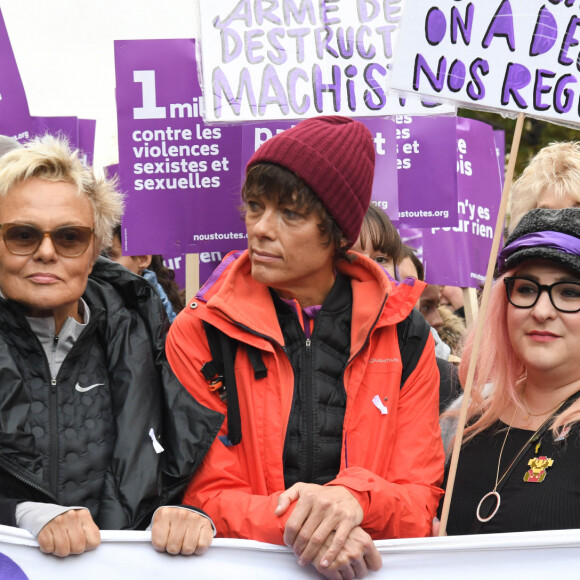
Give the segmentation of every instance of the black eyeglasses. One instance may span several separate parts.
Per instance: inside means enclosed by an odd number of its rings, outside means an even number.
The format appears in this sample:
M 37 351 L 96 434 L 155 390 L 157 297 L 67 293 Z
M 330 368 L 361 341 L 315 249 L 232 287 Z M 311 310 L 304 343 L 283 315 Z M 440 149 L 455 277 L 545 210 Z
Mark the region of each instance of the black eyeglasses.
M 30 255 L 36 252 L 45 237 L 50 237 L 56 253 L 64 257 L 77 257 L 81 255 L 87 250 L 94 232 L 94 228 L 86 226 L 62 226 L 50 231 L 44 231 L 32 225 L 19 223 L 5 223 L 0 225 L 5 246 L 12 254 L 22 256 Z
M 558 282 L 551 285 L 542 285 L 533 280 L 523 277 L 505 277 L 504 281 L 509 302 L 514 306 L 518 308 L 531 308 L 536 304 L 543 290 L 547 292 L 551 302 L 555 309 L 562 312 L 572 313 L 580 311 L 580 283 L 574 282 Z

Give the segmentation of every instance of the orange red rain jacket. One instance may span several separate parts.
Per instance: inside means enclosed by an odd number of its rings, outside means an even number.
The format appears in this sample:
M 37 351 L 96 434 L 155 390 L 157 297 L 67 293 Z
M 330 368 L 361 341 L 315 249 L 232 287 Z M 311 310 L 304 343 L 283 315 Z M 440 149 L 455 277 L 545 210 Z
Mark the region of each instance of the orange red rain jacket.
M 343 443 L 340 473 L 329 485 L 341 485 L 351 490 L 363 507 L 364 516 L 361 526 L 375 539 L 428 536 L 442 491 L 439 487 L 443 476 L 444 457 L 438 422 L 439 376 L 435 360 L 433 340 L 430 336 L 415 370 L 400 389 L 401 365 L 396 325 L 407 316 L 420 296 L 424 283 L 394 285 L 377 264 L 360 256 L 351 264 L 339 260 L 338 269 L 351 278 L 353 294 L 351 337 L 351 357 L 344 373 L 347 402 L 343 428 Z M 212 277 L 171 326 L 166 345 L 169 362 L 178 378 L 200 403 L 226 414 L 226 405 L 210 388 L 199 369 L 211 358 L 201 321 L 205 320 L 236 339 L 259 349 L 269 374 L 257 382 L 244 348 L 239 348 L 235 365 L 243 438 L 239 445 L 226 447 L 217 437 L 189 486 L 183 502 L 203 508 L 212 518 L 221 537 L 245 538 L 283 545 L 284 526 L 292 510 L 280 517 L 273 515 L 279 495 L 285 490 L 282 457 L 294 386 L 293 368 L 282 349 L 283 337 L 268 288 L 251 277 L 248 253 L 228 255 Z M 377 395 L 388 409 L 384 415 L 373 401 Z M 219 435 L 228 433 L 225 421 Z

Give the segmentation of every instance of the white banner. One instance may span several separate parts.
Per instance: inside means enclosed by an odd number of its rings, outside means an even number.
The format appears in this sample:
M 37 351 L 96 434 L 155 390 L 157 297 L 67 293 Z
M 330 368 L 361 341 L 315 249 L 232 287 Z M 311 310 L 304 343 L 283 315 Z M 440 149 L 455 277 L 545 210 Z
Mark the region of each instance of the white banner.
M 201 80 L 207 122 L 236 122 L 240 121 L 294 119 L 325 114 L 340 114 L 352 117 L 362 117 L 404 114 L 411 115 L 453 113 L 455 108 L 445 105 L 423 105 L 418 97 L 411 96 L 402 103 L 398 96 L 388 90 L 389 65 L 392 61 L 401 13 L 405 0 L 303 0 L 269 1 L 235 0 L 198 0 L 202 73 Z
M 575 0 L 470 0 L 407 0 L 400 27 L 396 53 L 391 72 L 391 88 L 427 97 L 431 96 L 456 105 L 502 112 L 520 113 L 575 127 L 580 124 L 580 75 L 579 58 L 580 20 Z
M 62 559 L 41 553 L 34 538 L 25 531 L 0 525 L 0 580 L 116 580 L 120 579 L 223 580 L 252 580 L 270 578 L 278 580 L 294 580 L 320 577 L 314 569 L 299 567 L 295 556 L 284 547 L 244 540 L 216 539 L 207 553 L 200 557 L 171 556 L 156 552 L 149 544 L 149 532 L 123 532 L 101 531 L 102 543 L 95 551 Z M 490 580 L 528 580 L 539 575 L 549 579 L 573 576 L 580 560 L 580 530 L 555 531 L 379 541 L 375 542 L 383 559 L 383 569 L 369 575 L 369 579 L 408 580 L 426 579 L 433 580 Z

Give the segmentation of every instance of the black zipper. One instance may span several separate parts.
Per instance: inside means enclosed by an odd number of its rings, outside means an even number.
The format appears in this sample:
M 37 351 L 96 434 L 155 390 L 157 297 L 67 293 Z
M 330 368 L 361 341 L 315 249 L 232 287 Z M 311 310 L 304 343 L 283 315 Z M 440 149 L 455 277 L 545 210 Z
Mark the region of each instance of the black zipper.
M 384 298 L 376 318 L 371 326 L 363 344 L 359 350 L 351 356 L 344 367 L 341 379 L 344 386 L 344 375 L 347 368 L 364 349 L 370 341 L 370 337 L 376 326 L 380 317 L 381 317 L 385 304 L 388 298 L 389 294 L 387 293 Z M 344 454 L 344 459 L 346 467 L 348 467 L 347 442 L 347 433 L 344 427 L 344 420 L 343 423 L 343 429 L 342 454 Z M 345 408 L 345 417 L 346 415 L 346 406 Z
M 307 475 L 311 477 L 313 448 L 312 444 L 313 438 L 313 417 L 312 413 L 313 403 L 311 397 L 307 397 L 308 401 L 307 434 Z M 346 369 L 352 362 L 364 349 L 370 341 L 370 337 L 378 322 L 381 316 L 389 294 L 387 293 L 384 297 L 377 316 L 371 326 L 364 342 L 360 349 L 348 360 L 343 371 L 343 377 Z M 286 356 L 291 364 L 290 359 L 284 347 L 271 337 L 255 331 L 247 326 L 228 317 L 229 321 L 236 326 L 254 336 L 262 338 L 275 345 L 279 346 Z M 307 366 L 307 388 L 310 395 L 311 389 L 311 375 L 310 371 L 311 363 L 311 339 L 306 339 L 305 347 Z M 285 465 L 285 458 L 286 440 L 289 434 L 287 430 L 284 444 L 282 461 Z M 346 448 L 345 441 L 342 449 Z M 294 407 L 292 403 L 291 414 Z M 289 429 L 287 424 L 286 429 Z
M 50 423 L 49 440 L 50 438 L 49 447 L 49 479 L 50 485 L 53 490 L 57 490 L 58 480 L 58 411 L 57 406 L 58 402 L 57 393 L 57 380 L 51 377 L 51 384 L 49 394 L 49 419 Z
M 311 339 L 307 338 L 305 342 L 305 356 L 306 360 L 305 371 L 305 399 L 304 403 L 306 407 L 307 422 L 306 437 L 306 464 L 305 481 L 310 483 L 312 476 L 312 468 L 314 449 L 313 450 L 314 428 L 314 423 L 313 412 L 314 404 L 312 394 L 312 384 L 311 369 L 312 365 L 311 352 Z
M 26 477 L 22 475 L 12 466 L 8 460 L 0 456 L 0 467 L 7 473 L 19 481 L 39 492 L 48 498 L 54 503 L 58 503 L 56 496 L 48 490 L 44 488 L 40 485 L 32 481 Z
M 50 439 L 49 450 L 49 481 L 52 489 L 58 491 L 58 457 L 59 449 L 58 426 L 58 393 L 57 386 L 60 384 L 59 379 L 64 365 L 66 361 L 72 353 L 82 346 L 86 334 L 89 328 L 94 326 L 96 318 L 96 312 L 91 316 L 91 320 L 81 332 L 77 339 L 72 346 L 64 360 L 57 374 L 56 378 L 52 378 L 51 370 L 47 359 L 48 374 L 51 378 L 49 399 L 50 431 L 49 435 Z M 53 348 L 55 349 L 58 342 L 58 336 L 54 336 Z M 41 344 L 42 351 L 44 351 Z

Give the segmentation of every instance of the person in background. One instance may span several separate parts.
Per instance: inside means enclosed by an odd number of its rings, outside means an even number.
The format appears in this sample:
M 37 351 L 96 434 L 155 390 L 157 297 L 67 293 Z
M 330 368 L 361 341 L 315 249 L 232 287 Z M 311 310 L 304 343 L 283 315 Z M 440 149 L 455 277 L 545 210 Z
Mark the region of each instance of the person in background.
M 147 282 L 98 254 L 111 243 L 111 233 L 122 215 L 123 201 L 113 182 L 99 178 L 79 160 L 66 141 L 47 135 L 6 153 L 0 161 L 0 524 L 22 527 L 36 536 L 41 550 L 61 557 L 97 548 L 100 542 L 100 529 L 144 529 L 152 522 L 152 543 L 157 550 L 186 554 L 205 552 L 213 537 L 212 523 L 199 509 L 169 506 L 180 503 L 182 492 L 211 444 L 224 417 L 198 404 L 182 387 L 165 360 L 164 345 L 168 324 L 156 292 Z
M 465 431 L 450 508 L 447 530 L 449 535 L 579 528 L 580 524 L 580 463 L 578 457 L 580 432 L 580 208 L 559 209 L 534 209 L 521 218 L 498 257 L 499 278 L 495 281 L 490 294 Z M 468 335 L 459 371 L 464 382 L 475 337 L 474 328 Z M 442 421 L 456 421 L 459 411 L 443 414 Z
M 421 295 L 418 308 L 421 313 L 429 324 L 433 328 L 440 334 L 439 332 L 443 324 L 443 319 L 440 314 L 439 310 L 440 298 L 440 289 L 438 285 L 433 284 L 429 284 L 424 290 Z
M 155 287 L 162 301 L 170 322 L 172 322 L 180 311 L 184 308 L 185 304 L 184 296 L 186 291 L 181 289 L 175 280 L 175 274 L 173 270 L 165 266 L 162 255 L 152 255 L 150 266 L 143 271 L 142 276 Z
M 395 279 L 395 265 L 399 263 L 403 256 L 403 244 L 398 232 L 386 214 L 381 210 L 371 203 L 364 217 L 360 235 L 351 250 L 365 255 L 379 264 L 386 270 L 393 279 Z
M 458 316 L 445 307 L 440 305 L 438 309 L 439 314 L 443 322 L 437 331 L 442 341 L 449 346 L 451 350 L 451 355 L 447 358 L 452 362 L 459 364 L 463 338 L 466 332 L 466 327 L 464 321 Z
M 416 252 L 412 247 L 406 244 L 403 244 L 402 249 L 402 254 L 400 260 L 396 265 L 395 271 L 397 280 L 404 280 L 409 277 L 425 281 L 425 273 L 423 265 L 420 259 L 417 257 Z
M 445 308 L 463 320 L 465 324 L 465 310 L 464 305 L 463 290 L 461 287 L 445 285 L 440 287 L 441 295 L 440 306 Z
M 432 334 L 434 338 L 437 358 L 447 361 L 451 353 L 450 347 L 443 342 L 438 333 L 436 327 L 442 325 L 442 320 L 437 310 L 439 303 L 439 287 L 434 285 L 427 285 L 424 289 L 419 300 L 417 302 L 416 307 L 430 325 Z M 404 243 L 402 257 L 396 268 L 397 279 L 404 280 L 409 278 L 425 281 L 425 273 L 423 265 L 417 256 L 415 250 Z M 434 322 L 435 326 L 430 323 Z
M 228 255 L 213 276 L 171 326 L 167 342 L 167 355 L 174 371 L 186 387 L 208 406 L 227 414 L 228 428 L 222 428 L 200 470 L 194 475 L 185 500 L 200 506 L 214 519 L 220 536 L 252 539 L 291 546 L 301 566 L 312 565 L 329 579 L 359 578 L 381 567 L 381 559 L 371 539 L 428 535 L 440 495 L 439 484 L 443 460 L 438 421 L 438 376 L 432 339 L 425 321 L 413 309 L 424 284 L 410 279 L 396 286 L 376 262 L 348 250 L 358 237 L 370 201 L 374 171 L 375 153 L 372 134 L 362 123 L 340 116 L 310 118 L 264 142 L 249 161 L 242 193 L 249 250 Z M 236 340 L 235 361 L 224 370 L 225 391 L 203 368 L 212 358 L 204 323 L 209 323 L 230 342 Z M 397 324 L 408 319 L 426 343 L 419 350 L 416 368 L 403 383 Z M 234 404 L 231 376 L 225 376 L 233 368 L 237 397 Z
M 524 214 L 535 208 L 548 208 L 557 209 L 569 207 L 580 207 L 580 141 L 555 142 L 541 149 L 532 159 L 521 175 L 514 183 L 510 191 L 511 211 L 508 232 L 512 232 Z
M 435 285 L 427 285 L 416 304 L 416 308 L 430 325 L 430 330 L 435 342 L 435 354 L 440 377 L 439 385 L 439 408 L 440 414 L 457 397 L 460 387 L 455 363 L 459 362 L 458 357 L 452 353 L 451 347 L 439 336 L 438 329 L 442 328 L 443 320 L 439 310 L 439 287 Z M 399 279 L 411 278 L 424 280 L 424 266 L 417 256 L 414 249 L 404 243 L 403 248 L 403 257 L 396 269 Z
M 121 237 L 121 226 L 117 225 L 114 230 L 111 246 L 103 253 L 105 257 L 122 265 L 133 273 L 143 277 L 154 286 L 160 297 L 171 324 L 176 316 L 184 307 L 184 302 L 181 291 L 175 280 L 174 272 L 164 266 L 162 255 L 124 255 L 122 250 Z
M 140 276 L 141 276 L 146 268 L 148 268 L 152 260 L 152 255 L 127 255 L 123 253 L 121 237 L 121 225 L 119 224 L 114 228 L 111 246 L 104 251 L 103 256 L 120 264 L 130 271 Z

